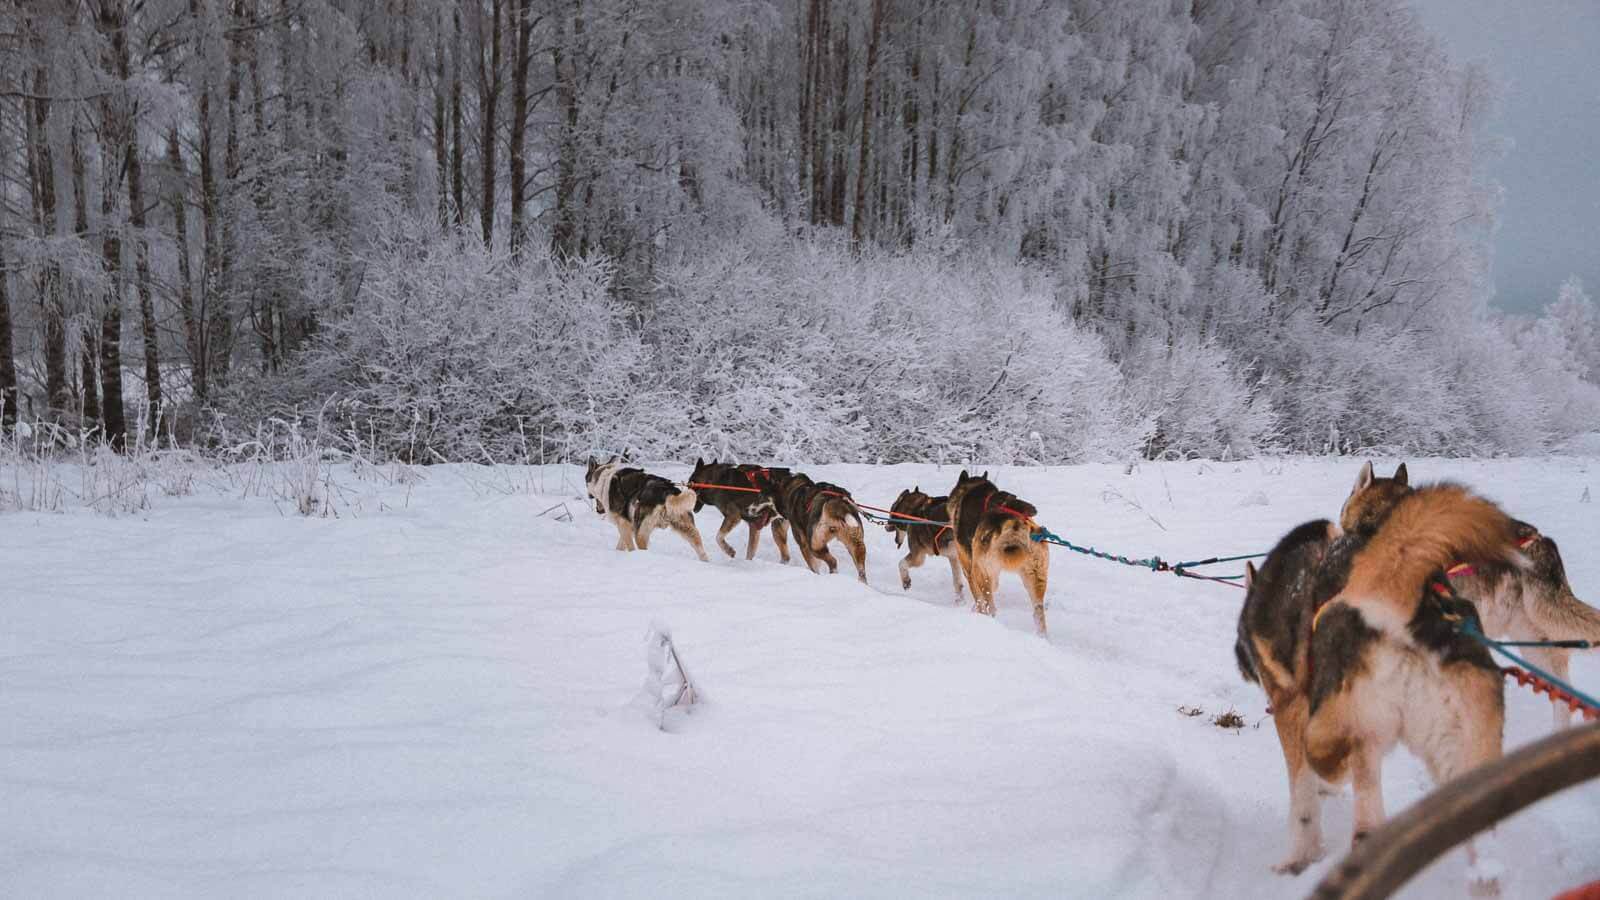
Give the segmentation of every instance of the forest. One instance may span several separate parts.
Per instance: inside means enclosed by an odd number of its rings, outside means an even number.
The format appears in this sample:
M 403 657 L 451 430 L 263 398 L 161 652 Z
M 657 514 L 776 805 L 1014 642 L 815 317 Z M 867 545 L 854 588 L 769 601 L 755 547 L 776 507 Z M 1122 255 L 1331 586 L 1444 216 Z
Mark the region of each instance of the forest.
M 17 0 L 0 14 L 0 428 L 61 441 L 225 447 L 267 422 L 294 422 L 405 462 L 569 460 L 600 453 L 826 462 L 981 461 L 1025 463 L 1383 451 L 1467 456 L 1559 452 L 1600 423 L 1600 313 L 1579 282 L 1569 281 L 1537 317 L 1503 316 L 1492 307 L 1490 244 L 1499 192 L 1484 170 L 1501 146 L 1485 125 L 1497 88 L 1480 69 L 1448 59 L 1402 0 L 53 0 Z

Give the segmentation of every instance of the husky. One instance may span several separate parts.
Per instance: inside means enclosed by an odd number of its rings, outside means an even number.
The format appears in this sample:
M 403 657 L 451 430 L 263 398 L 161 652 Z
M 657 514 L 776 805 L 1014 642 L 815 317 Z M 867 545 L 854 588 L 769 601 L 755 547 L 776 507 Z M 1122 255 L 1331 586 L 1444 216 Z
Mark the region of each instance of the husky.
M 1001 571 L 1014 571 L 1019 574 L 1032 602 L 1036 633 L 1042 637 L 1047 636 L 1045 605 L 1049 557 L 1047 545 L 1032 538 L 1038 527 L 1031 519 L 1037 512 L 1034 506 L 999 488 L 988 479 L 988 473 L 974 476 L 963 470 L 949 496 L 947 506 L 959 561 L 974 599 L 974 611 L 992 616 L 996 613 L 994 597 Z
M 608 517 L 619 532 L 618 550 L 648 549 L 650 535 L 659 528 L 671 528 L 690 544 L 701 561 L 709 561 L 692 514 L 698 499 L 696 491 L 679 487 L 664 478 L 649 474 L 638 468 L 628 468 L 618 459 L 603 464 L 589 458 L 585 480 L 588 494 L 597 514 Z
M 764 491 L 773 477 L 786 477 L 790 470 L 747 465 L 708 463 L 698 458 L 689 482 L 704 485 L 723 485 L 746 490 L 722 490 L 705 487 L 698 488 L 696 511 L 708 504 L 720 511 L 724 520 L 715 537 L 716 543 L 731 559 L 736 556 L 735 549 L 726 542 L 726 536 L 741 520 L 749 527 L 745 560 L 753 559 L 762 530 L 770 523 L 773 538 L 783 563 L 788 564 L 790 559 L 787 543 L 787 522 L 777 514 L 773 501 Z
M 1514 520 L 1514 542 L 1526 560 L 1523 566 L 1494 561 L 1468 566 L 1457 566 L 1447 572 L 1451 586 L 1474 603 L 1486 634 L 1504 639 L 1522 641 L 1582 639 L 1600 644 L 1600 612 L 1576 597 L 1567 578 L 1558 545 L 1529 523 Z M 1370 461 L 1363 468 L 1341 511 L 1341 525 L 1346 531 L 1375 532 L 1401 500 L 1413 494 L 1405 464 L 1401 462 L 1392 478 L 1375 477 Z M 1566 680 L 1572 650 L 1558 647 L 1534 647 L 1527 650 L 1532 662 Z M 1552 700 L 1553 725 L 1557 730 L 1570 724 L 1571 710 L 1564 702 Z
M 1456 558 L 1508 559 L 1512 552 L 1494 540 L 1509 533 L 1510 519 L 1486 502 L 1453 485 L 1425 488 L 1373 532 L 1347 532 L 1325 519 L 1302 524 L 1281 539 L 1259 568 L 1246 564 L 1246 600 L 1239 619 L 1235 655 L 1244 678 L 1261 684 L 1269 699 L 1287 770 L 1290 791 L 1289 854 L 1273 870 L 1295 875 L 1323 856 L 1320 784 L 1353 781 L 1356 803 L 1353 844 L 1382 823 L 1381 760 L 1394 745 L 1403 744 L 1422 759 L 1438 784 L 1500 756 L 1503 724 L 1502 676 L 1484 648 L 1456 630 L 1453 621 L 1473 611 L 1459 596 L 1440 597 L 1445 567 Z M 1468 854 L 1476 862 L 1476 848 L 1469 843 Z
M 894 535 L 897 548 L 908 545 L 908 552 L 898 565 L 903 589 L 909 590 L 911 585 L 910 568 L 921 566 L 927 556 L 941 556 L 949 561 L 957 605 L 963 601 L 963 577 L 955 545 L 955 534 L 949 523 L 948 496 L 931 497 L 921 492 L 919 485 L 901 492 L 890 508 L 894 515 L 933 520 L 936 524 L 891 519 L 885 528 Z
M 830 574 L 837 572 L 838 562 L 826 545 L 837 539 L 844 545 L 854 564 L 861 582 L 866 583 L 866 553 L 862 521 L 850 493 L 835 485 L 815 481 L 803 474 L 775 469 L 765 488 L 780 517 L 787 521 L 803 560 L 813 572 L 817 571 L 817 560 L 824 562 Z
M 1353 843 L 1359 843 L 1385 819 L 1381 780 L 1382 759 L 1399 743 L 1423 760 L 1436 784 L 1502 756 L 1505 697 L 1502 676 L 1486 648 L 1459 631 L 1455 624 L 1476 614 L 1471 604 L 1453 591 L 1445 571 L 1459 565 L 1527 568 L 1529 561 L 1517 546 L 1517 523 L 1491 502 L 1458 485 L 1443 483 L 1410 490 L 1374 525 L 1353 507 L 1346 510 L 1358 530 L 1349 534 L 1348 563 L 1338 547 L 1332 547 L 1314 594 L 1332 593 L 1326 604 L 1314 595 L 1307 645 L 1303 685 L 1307 700 L 1303 734 L 1304 764 L 1328 783 L 1352 782 L 1355 800 Z M 1300 808 L 1293 815 L 1316 817 L 1304 771 L 1292 775 L 1291 806 L 1299 783 Z M 1286 761 L 1295 752 L 1293 734 L 1302 728 L 1289 710 L 1283 727 Z M 1481 889 L 1496 890 L 1492 876 L 1477 876 Z M 1477 872 L 1477 848 L 1469 841 L 1466 850 Z M 1309 861 L 1291 853 L 1288 870 Z M 1302 853 L 1312 843 L 1307 836 L 1295 835 Z M 1248 589 L 1256 589 L 1254 572 L 1247 567 Z

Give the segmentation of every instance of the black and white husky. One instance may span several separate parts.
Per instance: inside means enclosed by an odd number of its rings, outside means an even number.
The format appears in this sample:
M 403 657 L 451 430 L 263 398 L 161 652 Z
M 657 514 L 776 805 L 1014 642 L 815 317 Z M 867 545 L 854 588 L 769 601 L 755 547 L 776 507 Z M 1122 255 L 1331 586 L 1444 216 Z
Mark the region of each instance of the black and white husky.
M 648 549 L 650 536 L 657 529 L 670 528 L 684 538 L 693 548 L 701 561 L 708 560 L 693 515 L 697 497 L 695 490 L 679 487 L 666 479 L 646 473 L 642 469 L 625 467 L 619 459 L 601 464 L 590 458 L 586 469 L 586 489 L 597 514 L 607 517 L 619 531 L 618 550 Z

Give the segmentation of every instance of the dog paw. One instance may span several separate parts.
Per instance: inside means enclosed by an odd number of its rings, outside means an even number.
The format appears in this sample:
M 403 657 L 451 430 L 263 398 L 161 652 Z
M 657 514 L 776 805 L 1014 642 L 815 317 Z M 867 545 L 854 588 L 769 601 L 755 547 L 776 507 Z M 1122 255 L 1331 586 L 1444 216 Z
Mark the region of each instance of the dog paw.
M 1272 871 L 1278 874 L 1294 876 L 1301 874 L 1305 869 L 1324 858 L 1326 851 L 1320 842 L 1307 849 L 1296 853 L 1284 861 L 1272 866 Z
M 736 553 L 733 548 L 726 546 L 719 546 L 730 559 L 736 557 Z
M 1481 858 L 1468 867 L 1468 896 L 1489 898 L 1502 896 L 1501 882 L 1506 868 L 1496 860 Z

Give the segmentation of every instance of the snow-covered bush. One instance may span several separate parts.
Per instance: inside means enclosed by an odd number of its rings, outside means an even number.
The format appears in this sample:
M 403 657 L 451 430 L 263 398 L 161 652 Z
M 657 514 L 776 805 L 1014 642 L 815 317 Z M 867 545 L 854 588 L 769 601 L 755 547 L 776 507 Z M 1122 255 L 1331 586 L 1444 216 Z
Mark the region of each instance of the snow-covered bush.
M 353 308 L 327 326 L 295 365 L 279 403 L 315 403 L 337 396 L 341 415 L 357 433 L 375 435 L 373 451 L 411 461 L 458 459 L 498 462 L 527 459 L 529 436 L 543 434 L 550 446 L 572 450 L 658 447 L 676 409 L 645 377 L 647 356 L 626 309 L 609 292 L 611 267 L 599 260 L 560 263 L 533 253 L 520 263 L 473 240 L 452 238 L 423 229 L 391 233 L 369 265 Z
M 1001 462 L 1060 462 L 1129 454 L 1137 446 L 1138 430 L 1123 401 L 1121 381 L 1097 337 L 1072 325 L 1055 307 L 1049 278 L 1024 265 L 971 256 L 949 258 L 927 253 L 871 253 L 858 258 L 843 248 L 815 241 L 738 248 L 666 269 L 644 330 L 664 377 L 691 412 L 684 454 L 785 460 L 979 460 Z

